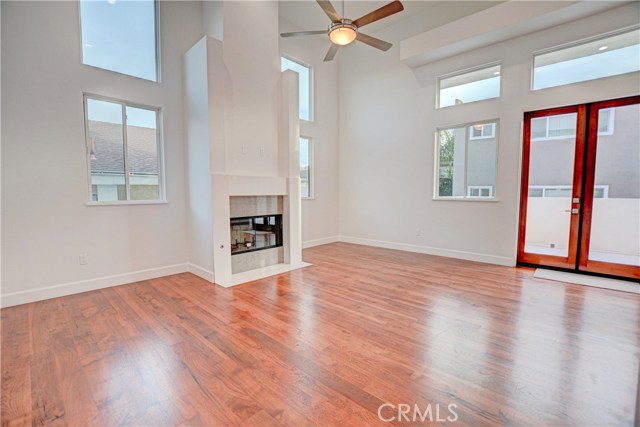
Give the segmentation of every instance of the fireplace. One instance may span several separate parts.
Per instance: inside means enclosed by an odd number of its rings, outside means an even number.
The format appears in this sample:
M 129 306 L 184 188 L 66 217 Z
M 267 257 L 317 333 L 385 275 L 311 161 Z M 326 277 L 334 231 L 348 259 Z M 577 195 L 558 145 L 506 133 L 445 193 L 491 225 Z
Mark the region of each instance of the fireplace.
M 231 242 L 231 254 L 233 255 L 273 248 L 281 247 L 283 244 L 282 221 L 282 214 L 275 215 L 262 215 L 247 217 L 238 217 L 230 219 Z

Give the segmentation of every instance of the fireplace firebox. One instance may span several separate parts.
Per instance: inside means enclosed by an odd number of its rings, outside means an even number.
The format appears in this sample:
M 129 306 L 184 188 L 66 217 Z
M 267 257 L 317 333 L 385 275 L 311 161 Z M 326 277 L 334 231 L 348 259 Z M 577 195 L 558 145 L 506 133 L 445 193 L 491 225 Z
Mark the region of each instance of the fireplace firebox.
M 231 253 L 232 255 L 282 246 L 283 235 L 282 230 L 282 214 L 276 215 L 263 215 L 248 217 L 243 217 L 231 218 L 230 222 L 231 238 Z

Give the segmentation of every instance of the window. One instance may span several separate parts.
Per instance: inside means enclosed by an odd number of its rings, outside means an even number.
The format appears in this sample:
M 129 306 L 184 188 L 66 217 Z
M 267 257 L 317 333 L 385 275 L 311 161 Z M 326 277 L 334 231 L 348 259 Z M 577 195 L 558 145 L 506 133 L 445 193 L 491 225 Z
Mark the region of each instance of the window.
M 486 124 L 481 124 L 475 125 L 470 127 L 470 139 L 476 139 L 495 138 L 495 123 L 488 123 Z
M 576 130 L 576 117 L 574 112 L 569 114 L 548 116 L 535 118 L 531 120 L 531 140 L 547 140 L 556 139 L 575 138 Z M 612 135 L 614 126 L 614 109 L 602 109 L 599 112 L 598 127 L 598 135 Z
M 90 199 L 95 202 L 139 201 L 156 201 L 164 199 L 159 124 L 159 111 L 153 108 L 130 105 L 122 101 L 110 100 L 85 96 L 85 122 L 87 145 L 88 164 L 90 177 Z
M 467 186 L 467 197 L 484 198 L 488 198 L 493 197 L 493 186 Z
M 311 81 L 312 77 L 311 72 L 311 68 L 296 61 L 283 57 L 281 59 L 281 71 L 292 70 L 299 74 L 299 118 L 302 120 L 311 121 L 311 101 L 312 85 Z
M 88 65 L 152 81 L 158 81 L 157 4 L 152 0 L 123 1 L 111 0 L 80 0 L 82 55 L 82 63 Z
M 437 174 L 435 193 L 435 198 L 468 198 L 472 199 L 483 198 L 495 198 L 495 189 L 497 165 L 497 121 L 465 125 L 453 128 L 442 129 L 437 132 L 436 157 L 436 168 Z
M 555 48 L 534 54 L 533 67 L 533 90 L 537 90 L 633 72 L 640 71 L 640 29 L 636 28 L 630 31 L 626 31 L 581 41 L 565 47 Z
M 313 162 L 312 143 L 310 138 L 306 137 L 300 137 L 300 167 L 301 189 L 301 198 L 313 198 L 313 180 L 312 178 Z
M 599 109 L 598 126 L 598 135 L 613 135 L 614 131 L 614 124 L 615 108 L 609 108 L 605 109 Z
M 528 187 L 528 197 L 541 197 L 545 198 L 560 197 L 570 198 L 572 195 L 572 185 L 533 185 Z M 609 185 L 595 185 L 594 190 L 594 198 L 608 198 Z
M 500 97 L 500 81 L 501 65 L 490 65 L 477 68 L 472 70 L 441 77 L 438 80 L 438 106 L 439 108 L 477 101 Z

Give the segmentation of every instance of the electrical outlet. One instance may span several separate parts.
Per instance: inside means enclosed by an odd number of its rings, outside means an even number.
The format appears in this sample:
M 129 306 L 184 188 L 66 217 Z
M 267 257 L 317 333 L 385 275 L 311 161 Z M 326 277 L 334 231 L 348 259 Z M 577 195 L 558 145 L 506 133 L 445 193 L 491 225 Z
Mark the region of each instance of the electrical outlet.
M 416 236 L 421 236 L 421 229 L 416 229 Z
M 264 147 L 261 147 L 260 150 L 260 156 L 263 157 L 264 157 L 265 153 L 265 151 Z
M 88 255 L 86 254 L 80 254 L 79 257 L 79 264 L 82 265 L 87 265 L 88 263 Z

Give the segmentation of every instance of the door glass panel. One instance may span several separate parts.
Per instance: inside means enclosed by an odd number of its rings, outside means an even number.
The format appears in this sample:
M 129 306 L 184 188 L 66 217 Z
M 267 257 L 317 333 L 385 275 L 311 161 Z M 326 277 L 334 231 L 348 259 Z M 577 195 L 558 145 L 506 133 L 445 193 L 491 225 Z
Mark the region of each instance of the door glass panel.
M 595 176 L 596 193 L 593 201 L 591 231 L 589 249 L 589 260 L 629 265 L 640 266 L 640 126 L 638 118 L 640 114 L 640 105 L 637 104 L 599 110 Z
M 529 187 L 527 203 L 525 245 L 525 252 L 566 257 L 568 256 L 571 217 L 571 199 L 573 188 L 573 175 L 575 148 L 577 113 L 559 115 L 535 118 L 531 120 Z

